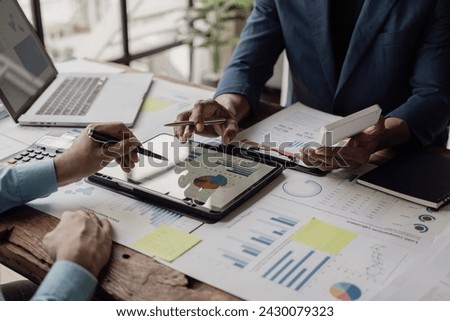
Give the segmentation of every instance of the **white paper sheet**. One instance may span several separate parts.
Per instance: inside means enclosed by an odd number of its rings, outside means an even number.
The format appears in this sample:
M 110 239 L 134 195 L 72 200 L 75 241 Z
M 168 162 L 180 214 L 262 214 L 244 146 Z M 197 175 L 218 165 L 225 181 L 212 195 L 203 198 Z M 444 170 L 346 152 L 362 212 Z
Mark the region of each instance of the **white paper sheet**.
M 450 301 L 450 230 L 447 230 L 444 234 L 440 235 L 435 241 L 432 247 L 429 248 L 424 255 L 419 258 L 410 268 L 383 289 L 374 299 L 377 300 L 412 300 L 416 301 L 420 300 L 429 301 Z
M 162 126 L 166 123 L 173 122 L 178 114 L 193 107 L 196 102 L 201 99 L 207 99 L 212 97 L 213 92 L 208 90 L 183 85 L 159 79 L 154 79 L 151 85 L 149 93 L 147 97 L 147 101 L 144 105 L 133 128 L 135 135 L 143 141 L 148 139 L 160 133 L 173 133 L 173 128 Z
M 48 128 L 38 127 L 28 127 L 20 126 L 13 121 L 10 117 L 5 117 L 7 118 L 0 119 L 0 160 L 23 149 L 27 147 L 36 141 L 43 136 L 48 133 Z
M 24 148 L 26 148 L 28 145 L 17 141 L 3 135 L 0 135 L 0 159 L 6 158 L 6 157 L 15 153 L 16 153 Z
M 360 169 L 358 173 L 351 172 L 347 170 L 336 170 L 323 177 L 314 177 L 304 173 L 290 171 L 286 172 L 290 179 L 285 182 L 280 188 L 274 189 L 270 194 L 277 198 L 277 203 L 282 204 L 289 203 L 293 208 L 297 205 L 302 205 L 311 209 L 316 209 L 333 216 L 341 217 L 353 225 L 360 231 L 369 230 L 380 237 L 390 239 L 393 243 L 408 244 L 425 248 L 429 247 L 436 236 L 440 234 L 448 223 L 450 218 L 450 207 L 445 207 L 439 211 L 421 206 L 360 185 L 356 183 L 356 176 L 371 168 L 368 166 Z
M 39 210 L 59 218 L 64 211 L 82 208 L 91 210 L 101 217 L 107 218 L 111 223 L 113 227 L 114 241 L 126 246 L 133 248 L 132 244 L 145 235 L 162 225 L 169 225 L 173 227 L 186 232 L 190 232 L 202 224 L 201 222 L 194 220 L 173 212 L 162 209 L 148 203 L 142 202 L 95 185 L 82 181 L 61 188 L 55 193 L 46 198 L 38 199 L 28 204 Z
M 408 268 L 448 223 L 450 217 L 449 208 L 437 213 L 429 213 L 426 208 L 366 189 L 345 179 L 350 173 L 341 173 L 318 179 L 306 174 L 287 170 L 283 177 L 272 184 L 249 203 L 224 220 L 213 225 L 204 225 L 193 233 L 203 238 L 203 242 L 175 261 L 171 266 L 193 277 L 245 299 L 254 300 L 370 300 L 386 285 Z M 314 218 L 335 225 L 357 236 L 336 255 L 292 240 L 291 236 Z M 288 184 L 299 184 L 290 195 L 286 193 Z M 421 224 L 428 228 L 427 232 L 417 230 L 415 224 Z M 262 242 L 253 240 L 262 237 Z
M 267 147 L 271 147 L 293 153 L 298 153 L 299 149 L 312 142 L 316 142 L 320 141 L 320 128 L 325 125 L 342 118 L 342 117 L 329 114 L 310 108 L 300 103 L 297 103 L 284 109 L 243 131 L 238 134 L 237 139 L 241 141 L 246 140 L 256 142 Z

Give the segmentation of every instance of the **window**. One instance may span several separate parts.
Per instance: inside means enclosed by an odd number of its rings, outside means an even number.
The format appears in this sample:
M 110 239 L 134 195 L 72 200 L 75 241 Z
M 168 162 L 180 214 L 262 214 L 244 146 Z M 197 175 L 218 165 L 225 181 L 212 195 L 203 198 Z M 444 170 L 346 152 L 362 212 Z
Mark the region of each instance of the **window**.
M 62 61 L 70 57 L 84 57 L 92 59 L 111 61 L 127 64 L 132 63 L 133 67 L 146 71 L 167 73 L 185 79 L 190 79 L 190 64 L 192 51 L 181 37 L 178 31 L 187 9 L 191 5 L 191 1 L 185 0 L 166 0 L 162 1 L 152 0 L 19 0 L 19 3 L 43 40 L 47 50 L 54 61 Z

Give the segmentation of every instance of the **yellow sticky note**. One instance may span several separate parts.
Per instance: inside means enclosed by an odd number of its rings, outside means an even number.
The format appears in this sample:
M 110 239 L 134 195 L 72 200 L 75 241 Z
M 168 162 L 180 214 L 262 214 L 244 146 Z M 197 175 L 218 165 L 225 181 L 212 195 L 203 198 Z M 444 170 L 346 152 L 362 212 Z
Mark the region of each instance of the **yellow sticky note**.
M 327 252 L 336 255 L 356 237 L 356 233 L 351 232 L 322 221 L 315 219 L 313 219 L 305 225 L 293 235 L 291 239 L 293 240 Z
M 144 102 L 142 108 L 143 111 L 154 112 L 158 111 L 170 105 L 170 103 L 166 101 L 153 97 L 147 97 Z
M 145 253 L 159 257 L 167 261 L 171 262 L 200 242 L 201 238 L 176 229 L 169 226 L 163 225 L 136 241 L 132 246 Z

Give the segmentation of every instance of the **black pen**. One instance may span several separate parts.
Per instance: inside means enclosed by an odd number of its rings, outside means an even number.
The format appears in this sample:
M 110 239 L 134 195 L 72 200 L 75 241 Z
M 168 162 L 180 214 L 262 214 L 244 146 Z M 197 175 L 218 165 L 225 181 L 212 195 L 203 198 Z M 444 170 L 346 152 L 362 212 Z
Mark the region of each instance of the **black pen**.
M 227 119 L 225 118 L 220 118 L 216 119 L 206 120 L 203 122 L 204 127 L 205 126 L 217 124 L 222 124 L 227 122 Z M 163 125 L 166 126 L 179 126 L 194 125 L 196 124 L 192 121 L 178 121 L 170 123 Z
M 88 132 L 88 136 L 93 140 L 98 143 L 104 144 L 107 143 L 113 144 L 118 143 L 117 139 L 104 134 L 98 132 L 90 128 Z M 145 149 L 139 146 L 136 149 L 138 153 L 154 158 L 166 161 L 168 161 L 168 159 L 147 149 Z

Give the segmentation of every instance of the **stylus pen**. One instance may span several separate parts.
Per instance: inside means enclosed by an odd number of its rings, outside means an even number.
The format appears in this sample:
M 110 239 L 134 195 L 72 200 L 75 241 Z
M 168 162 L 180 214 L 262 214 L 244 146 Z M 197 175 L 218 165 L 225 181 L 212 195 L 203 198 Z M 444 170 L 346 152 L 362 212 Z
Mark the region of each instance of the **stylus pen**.
M 108 143 L 112 144 L 119 143 L 117 139 L 104 134 L 100 133 L 96 131 L 91 128 L 88 132 L 88 136 L 93 140 L 98 143 L 105 144 L 103 143 Z M 166 161 L 168 161 L 168 159 L 147 149 L 145 149 L 139 146 L 136 149 L 138 153 L 154 158 Z
M 219 119 L 206 120 L 202 123 L 206 126 L 210 125 L 226 123 L 228 119 L 224 118 L 217 118 Z M 177 121 L 175 122 L 170 123 L 163 125 L 166 126 L 178 126 L 188 125 L 192 125 L 196 124 L 192 121 Z

